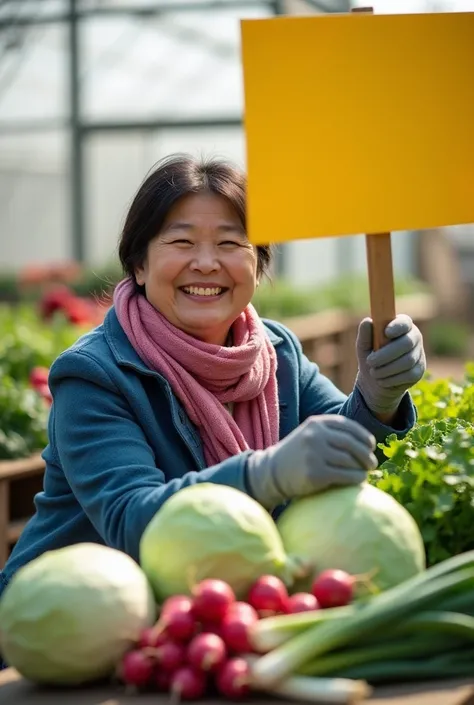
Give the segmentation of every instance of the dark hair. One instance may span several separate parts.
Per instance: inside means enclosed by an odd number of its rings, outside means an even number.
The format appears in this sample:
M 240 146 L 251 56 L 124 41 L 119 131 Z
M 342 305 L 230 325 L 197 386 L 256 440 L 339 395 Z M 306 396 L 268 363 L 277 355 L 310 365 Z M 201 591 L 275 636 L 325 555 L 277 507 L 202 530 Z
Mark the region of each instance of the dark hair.
M 148 245 L 158 234 L 171 207 L 181 198 L 189 194 L 203 192 L 211 192 L 226 198 L 237 212 L 244 228 L 246 227 L 246 178 L 244 173 L 234 165 L 218 159 L 198 160 L 188 155 L 176 154 L 162 159 L 141 185 L 133 200 L 125 220 L 119 243 L 119 257 L 125 274 L 133 278 L 137 267 L 142 265 L 146 257 Z M 257 270 L 259 276 L 266 273 L 271 262 L 271 246 L 257 246 L 258 263 Z

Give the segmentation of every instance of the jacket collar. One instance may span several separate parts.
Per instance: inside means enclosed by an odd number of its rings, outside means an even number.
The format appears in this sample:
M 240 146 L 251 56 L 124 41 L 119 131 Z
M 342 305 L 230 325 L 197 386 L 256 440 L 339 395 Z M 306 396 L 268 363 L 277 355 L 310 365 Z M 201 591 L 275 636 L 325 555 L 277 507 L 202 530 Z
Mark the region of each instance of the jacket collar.
M 152 376 L 164 379 L 159 373 L 150 369 L 142 360 L 128 339 L 119 321 L 114 307 L 112 306 L 107 313 L 103 323 L 105 338 L 116 360 L 117 364 L 130 367 L 145 375 Z M 266 332 L 271 342 L 276 348 L 283 340 L 280 336 L 276 335 L 271 329 L 264 324 Z

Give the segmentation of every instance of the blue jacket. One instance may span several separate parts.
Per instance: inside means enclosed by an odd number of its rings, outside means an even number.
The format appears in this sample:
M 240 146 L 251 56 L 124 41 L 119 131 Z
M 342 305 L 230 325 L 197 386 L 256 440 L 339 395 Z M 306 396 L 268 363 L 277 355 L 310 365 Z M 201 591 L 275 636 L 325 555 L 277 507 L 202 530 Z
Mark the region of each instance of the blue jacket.
M 232 486 L 246 492 L 246 452 L 206 469 L 200 436 L 164 377 L 146 367 L 129 342 L 112 307 L 103 324 L 84 336 L 59 356 L 51 367 L 49 382 L 54 399 L 49 418 L 49 443 L 43 453 L 46 466 L 43 491 L 35 497 L 36 512 L 27 525 L 0 576 L 0 593 L 17 569 L 46 551 L 84 541 L 101 543 L 121 550 L 138 560 L 140 538 L 146 526 L 166 499 L 183 487 L 199 482 L 213 482 Z M 284 326 L 272 321 L 263 321 L 277 353 L 280 412 L 280 438 L 285 437 L 310 415 L 333 413 L 343 414 L 359 421 L 381 441 L 390 433 L 405 434 L 415 421 L 415 412 L 409 393 L 404 396 L 399 416 L 403 429 L 395 430 L 380 423 L 371 414 L 357 389 L 347 398 L 303 354 L 299 340 Z

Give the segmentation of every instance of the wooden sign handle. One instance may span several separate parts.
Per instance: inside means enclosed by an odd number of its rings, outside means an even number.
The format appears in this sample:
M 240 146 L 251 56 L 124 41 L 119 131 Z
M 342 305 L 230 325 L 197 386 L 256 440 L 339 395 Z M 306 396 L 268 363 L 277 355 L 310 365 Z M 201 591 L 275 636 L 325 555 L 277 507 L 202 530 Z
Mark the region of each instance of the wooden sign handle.
M 368 271 L 371 315 L 373 322 L 374 337 L 373 342 L 373 349 L 378 351 L 387 341 L 384 332 L 387 325 L 396 315 L 391 239 L 391 233 L 366 234 L 366 247 Z M 360 7 L 352 9 L 351 13 L 373 13 L 373 7 Z
M 392 259 L 391 238 L 390 233 L 366 234 L 366 245 L 368 272 L 371 315 L 373 322 L 373 349 L 378 351 L 387 341 L 384 331 L 388 323 L 394 319 L 396 315 L 394 284 Z

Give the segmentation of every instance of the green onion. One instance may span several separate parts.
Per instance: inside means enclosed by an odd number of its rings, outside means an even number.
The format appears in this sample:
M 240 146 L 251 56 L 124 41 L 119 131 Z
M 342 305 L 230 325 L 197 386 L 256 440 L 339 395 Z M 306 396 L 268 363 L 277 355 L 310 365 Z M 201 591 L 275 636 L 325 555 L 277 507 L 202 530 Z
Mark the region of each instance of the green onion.
M 289 640 L 297 634 L 305 631 L 309 628 L 333 619 L 337 619 L 346 617 L 354 613 L 358 606 L 356 605 L 351 605 L 346 607 L 331 608 L 311 611 L 294 614 L 269 617 L 258 621 L 254 626 L 251 636 L 252 645 L 255 650 L 260 653 L 266 653 L 280 646 Z
M 444 562 L 446 566 L 443 571 L 441 564 L 375 597 L 361 608 L 344 619 L 332 620 L 317 625 L 294 637 L 286 643 L 260 658 L 254 667 L 254 678 L 264 686 L 277 683 L 294 673 L 311 660 L 334 649 L 371 634 L 376 630 L 393 624 L 425 607 L 430 607 L 444 596 L 469 588 L 474 588 L 474 569 L 459 571 L 461 565 L 474 565 L 474 551 Z M 457 565 L 457 570 L 453 569 L 453 564 Z
M 317 658 L 301 668 L 299 674 L 311 676 L 320 676 L 339 675 L 347 669 L 356 666 L 394 659 L 399 657 L 408 658 L 432 654 L 445 653 L 447 649 L 454 649 L 465 645 L 464 641 L 458 638 L 438 640 L 424 636 L 419 638 L 406 639 L 395 641 L 388 644 L 375 643 L 362 647 L 347 649 L 331 653 L 325 656 Z
M 461 612 L 469 615 L 474 616 L 474 592 L 468 592 L 462 592 L 458 594 L 450 595 L 444 599 L 436 606 L 438 610 L 451 612 Z
M 429 611 L 414 616 L 394 627 L 392 631 L 393 636 L 423 632 L 438 632 L 451 634 L 466 639 L 464 640 L 474 642 L 474 617 L 460 613 L 443 611 Z
M 398 660 L 374 663 L 347 669 L 341 673 L 341 677 L 350 678 L 365 679 L 372 683 L 392 683 L 396 681 L 403 682 L 452 678 L 465 678 L 472 677 L 473 669 L 474 653 L 471 649 L 468 653 L 462 655 L 454 653 L 441 657 L 419 661 L 407 660 Z

